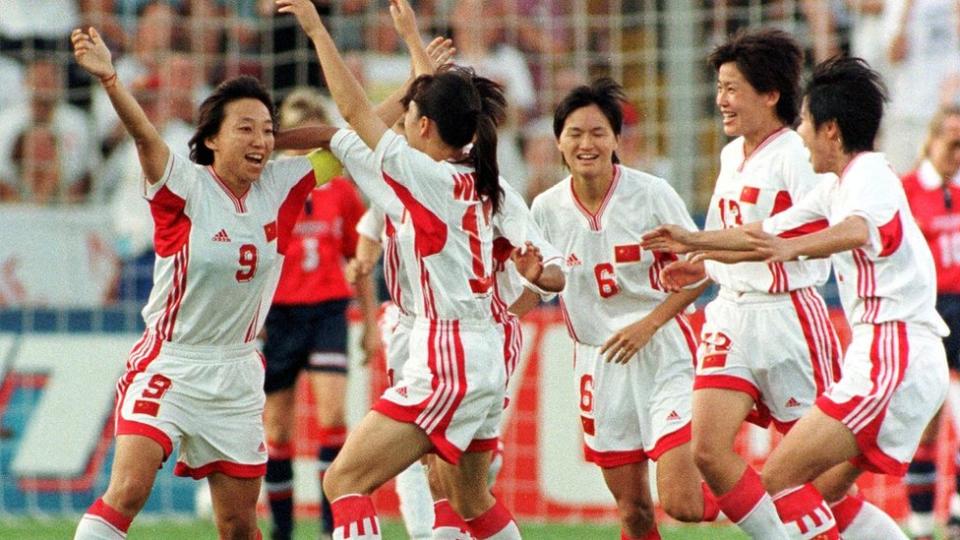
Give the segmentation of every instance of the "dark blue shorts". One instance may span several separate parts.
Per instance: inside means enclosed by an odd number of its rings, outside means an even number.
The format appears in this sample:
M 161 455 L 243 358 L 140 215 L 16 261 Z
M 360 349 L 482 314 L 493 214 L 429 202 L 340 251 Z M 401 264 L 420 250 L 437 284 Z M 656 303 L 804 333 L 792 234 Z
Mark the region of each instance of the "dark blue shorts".
M 273 305 L 265 321 L 266 335 L 263 351 L 266 361 L 266 369 L 264 389 L 268 393 L 293 387 L 301 370 L 335 373 L 347 373 L 347 323 L 346 312 L 349 300 L 334 300 L 312 305 Z
M 942 294 L 937 296 L 936 307 L 938 312 L 947 324 L 950 330 L 950 335 L 943 339 L 949 367 L 953 370 L 960 370 L 960 295 L 952 294 Z

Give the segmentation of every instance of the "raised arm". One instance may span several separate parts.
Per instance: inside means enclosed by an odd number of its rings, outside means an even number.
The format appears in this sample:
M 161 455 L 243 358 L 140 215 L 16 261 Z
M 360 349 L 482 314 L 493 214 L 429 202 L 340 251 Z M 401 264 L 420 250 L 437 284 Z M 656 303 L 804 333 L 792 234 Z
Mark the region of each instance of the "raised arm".
M 419 34 L 413 34 L 407 45 L 411 52 L 413 65 L 411 77 L 376 107 L 376 113 L 386 125 L 391 126 L 401 117 L 404 111 L 401 101 L 406 94 L 411 83 L 417 76 L 434 73 L 436 69 L 450 62 L 456 50 L 452 44 L 452 40 L 441 37 L 436 37 L 424 48 L 420 40 Z M 395 26 L 399 23 L 394 17 Z M 391 15 L 394 9 L 391 4 Z M 409 38 L 404 38 L 405 43 Z M 411 12 L 407 4 L 407 10 Z
M 376 113 L 375 109 L 365 94 L 362 87 L 347 67 L 332 38 L 322 22 L 311 0 L 277 0 L 278 11 L 282 13 L 291 13 L 295 15 L 300 25 L 314 44 L 331 96 L 345 120 L 357 133 L 369 148 L 374 149 L 389 127 Z
M 88 32 L 76 28 L 70 35 L 77 63 L 89 73 L 99 79 L 123 125 L 134 141 L 146 181 L 151 184 L 158 182 L 163 176 L 170 153 L 168 147 L 137 101 L 119 80 L 111 58 L 111 53 L 95 28 L 89 27 Z

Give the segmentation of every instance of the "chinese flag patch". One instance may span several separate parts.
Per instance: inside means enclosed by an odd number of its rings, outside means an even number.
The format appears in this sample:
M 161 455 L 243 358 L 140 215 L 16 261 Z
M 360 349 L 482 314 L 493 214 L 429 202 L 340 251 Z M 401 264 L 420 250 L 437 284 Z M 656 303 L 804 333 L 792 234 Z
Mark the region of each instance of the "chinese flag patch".
M 583 416 L 581 416 L 581 420 L 583 432 L 588 435 L 595 436 L 595 426 L 594 419 Z
M 725 366 L 727 354 L 725 353 L 715 353 L 706 355 L 702 358 L 701 365 L 701 369 L 721 368 Z
M 272 221 L 264 226 L 264 229 L 267 242 L 271 242 L 277 238 L 277 226 L 276 221 Z
M 156 417 L 159 411 L 159 403 L 155 401 L 142 400 L 138 400 L 134 402 L 133 414 L 144 414 Z
M 744 186 L 740 195 L 739 201 L 752 204 L 756 204 L 758 200 L 760 191 L 759 188 L 748 186 Z
M 619 245 L 614 247 L 614 257 L 616 263 L 621 263 L 638 262 L 641 258 L 641 248 L 639 244 L 631 244 L 627 245 Z

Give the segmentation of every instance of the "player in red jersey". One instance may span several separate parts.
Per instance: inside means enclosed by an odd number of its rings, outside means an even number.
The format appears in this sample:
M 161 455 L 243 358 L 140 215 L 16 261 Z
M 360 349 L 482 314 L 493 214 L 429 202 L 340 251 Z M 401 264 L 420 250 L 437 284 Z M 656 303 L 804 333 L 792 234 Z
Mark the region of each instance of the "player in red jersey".
M 265 323 L 266 336 L 263 349 L 267 364 L 265 380 L 266 403 L 264 418 L 268 448 L 268 459 L 265 483 L 272 515 L 274 540 L 290 539 L 293 528 L 293 434 L 295 422 L 295 383 L 301 371 L 307 370 L 315 398 L 320 440 L 318 460 L 320 478 L 341 449 L 346 433 L 344 406 L 347 380 L 347 308 L 353 294 L 344 277 L 344 261 L 354 256 L 357 243 L 356 225 L 365 209 L 355 188 L 346 178 L 336 178 L 310 193 L 297 221 L 272 306 Z M 279 108 L 280 129 L 328 123 L 322 96 L 312 89 L 299 89 L 291 93 Z M 373 355 L 379 347 L 377 316 L 372 280 L 364 279 L 357 282 L 357 298 L 364 326 L 363 345 L 366 355 Z M 323 497 L 321 504 L 321 532 L 328 536 L 333 530 L 329 502 Z
M 937 112 L 930 124 L 921 162 L 917 168 L 903 177 L 903 186 L 911 209 L 932 253 L 937 273 L 937 310 L 950 328 L 950 335 L 943 339 L 949 367 L 955 372 L 960 366 L 960 207 L 960 180 L 957 176 L 960 165 L 960 107 L 948 107 Z M 908 526 L 909 532 L 917 539 L 933 538 L 934 529 L 934 493 L 937 476 L 935 443 L 939 432 L 939 414 L 929 425 L 905 477 L 911 510 Z M 960 476 L 957 476 L 955 492 L 950 505 L 950 518 L 947 525 L 948 540 L 960 540 Z M 956 458 L 960 464 L 960 452 Z
M 263 360 L 253 343 L 265 319 L 296 217 L 312 189 L 326 181 L 318 153 L 268 162 L 274 143 L 275 120 L 272 98 L 259 82 L 249 76 L 225 80 L 200 106 L 197 131 L 190 142 L 190 162 L 172 153 L 135 99 L 118 79 L 108 49 L 97 30 L 74 30 L 71 36 L 77 62 L 100 81 L 126 129 L 134 139 L 144 174 L 143 190 L 154 218 L 156 259 L 153 290 L 143 312 L 147 330 L 131 352 L 125 374 L 119 382 L 115 419 L 116 445 L 110 482 L 105 494 L 91 505 L 78 524 L 75 539 L 123 539 L 131 521 L 147 501 L 158 469 L 180 443 L 175 475 L 208 479 L 220 538 L 261 538 L 256 523 L 256 503 L 267 459 L 263 428 Z
M 368 494 L 425 454 L 434 450 L 444 461 L 437 464 L 451 472 L 446 478 L 458 487 L 462 497 L 452 502 L 476 538 L 514 539 L 521 537 L 511 514 L 487 489 L 486 480 L 492 452 L 483 443 L 496 436 L 503 405 L 506 376 L 501 335 L 491 316 L 493 234 L 492 217 L 499 212 L 503 197 L 496 158 L 496 129 L 505 112 L 505 100 L 500 86 L 463 68 L 452 68 L 416 78 L 401 103 L 405 138 L 389 130 L 393 118 L 379 117 L 350 72 L 310 0 L 278 0 L 279 11 L 294 14 L 315 46 L 334 102 L 354 131 L 329 129 L 324 133 L 333 152 L 348 166 L 369 163 L 380 169 L 379 178 L 356 179 L 364 193 L 385 210 L 398 201 L 410 212 L 415 236 L 414 260 L 406 267 L 414 292 L 414 321 L 409 340 L 410 356 L 403 370 L 402 384 L 389 388 L 348 438 L 343 451 L 328 471 L 323 490 L 331 498 L 335 522 L 334 538 L 380 539 L 378 519 Z M 401 34 L 405 41 L 419 39 L 414 20 Z M 391 14 L 410 9 L 403 0 L 391 0 Z

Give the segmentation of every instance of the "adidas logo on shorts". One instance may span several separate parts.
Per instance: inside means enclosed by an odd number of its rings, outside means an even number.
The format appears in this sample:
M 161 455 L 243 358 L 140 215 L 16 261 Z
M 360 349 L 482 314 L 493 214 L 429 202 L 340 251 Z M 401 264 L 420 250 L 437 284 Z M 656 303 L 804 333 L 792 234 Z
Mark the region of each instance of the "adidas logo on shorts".
M 212 240 L 216 242 L 231 242 L 230 238 L 224 228 L 219 231 L 213 236 Z
M 802 404 L 794 398 L 790 397 L 785 404 L 786 407 L 791 408 L 796 407 L 800 407 Z
M 673 410 L 667 415 L 666 419 L 668 422 L 677 421 L 681 420 L 681 419 L 678 413 L 674 410 Z

